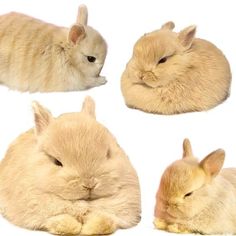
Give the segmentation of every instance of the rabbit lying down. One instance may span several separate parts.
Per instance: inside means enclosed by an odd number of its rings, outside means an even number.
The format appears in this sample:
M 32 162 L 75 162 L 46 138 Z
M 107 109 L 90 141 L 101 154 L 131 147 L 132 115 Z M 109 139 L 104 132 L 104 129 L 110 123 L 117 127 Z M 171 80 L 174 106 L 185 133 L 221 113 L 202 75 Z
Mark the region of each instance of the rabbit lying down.
M 87 24 L 88 13 L 85 5 L 80 5 L 76 23 L 70 29 L 49 24 L 28 16 L 18 13 L 11 13 L 0 16 L 0 84 L 4 84 L 10 88 L 22 91 L 37 92 L 69 91 L 74 90 L 82 90 L 107 83 L 106 78 L 99 75 L 104 63 L 107 51 L 107 46 L 105 41 L 99 33 Z
M 121 88 L 127 106 L 147 112 L 162 114 L 172 114 L 207 110 L 214 107 L 225 100 L 228 96 L 231 82 L 231 73 L 228 61 L 219 49 L 211 43 L 203 39 L 195 38 L 196 26 L 191 26 L 184 29 L 178 33 L 173 32 L 174 22 L 168 22 L 160 29 L 144 35 L 135 44 L 132 57 L 128 63 L 121 79 Z
M 64 114 L 56 118 L 45 108 L 34 101 L 33 106 L 36 127 L 20 135 L 10 146 L 0 165 L 0 207 L 3 215 L 11 222 L 19 226 L 35 230 L 44 230 L 54 234 L 70 235 L 77 234 L 87 235 L 108 234 L 112 233 L 119 228 L 128 228 L 136 225 L 140 220 L 140 191 L 138 178 L 135 171 L 126 155 L 110 132 L 95 119 L 95 105 L 91 97 L 86 97 L 81 112 Z
M 183 146 L 184 152 L 182 160 L 177 160 L 166 169 L 161 179 L 159 189 L 156 196 L 157 201 L 155 211 L 155 218 L 154 225 L 159 229 L 177 233 L 189 233 L 212 234 L 236 234 L 236 168 L 230 168 L 222 169 L 224 161 L 225 155 L 224 151 L 220 149 L 211 153 L 200 162 L 193 156 L 189 140 L 185 140 Z

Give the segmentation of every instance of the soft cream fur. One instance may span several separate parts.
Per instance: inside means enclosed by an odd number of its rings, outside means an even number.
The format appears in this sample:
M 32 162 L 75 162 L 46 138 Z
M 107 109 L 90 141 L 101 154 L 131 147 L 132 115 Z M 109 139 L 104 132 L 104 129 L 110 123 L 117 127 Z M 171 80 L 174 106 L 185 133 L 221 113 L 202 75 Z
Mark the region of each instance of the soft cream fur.
M 158 192 L 156 198 L 155 218 L 154 225 L 159 229 L 177 233 L 189 233 L 212 234 L 236 234 L 236 168 L 221 169 L 223 165 L 225 154 L 223 150 L 217 150 L 211 153 L 200 162 L 193 156 L 191 149 L 190 142 L 186 139 L 184 142 L 184 152 L 183 159 L 176 161 L 167 168 L 162 176 Z
M 87 9 L 83 4 L 79 9 L 76 24 L 69 29 L 52 25 L 19 13 L 11 13 L 0 16 L 0 48 L 1 52 L 0 61 L 0 83 L 4 84 L 10 88 L 22 91 L 43 92 L 81 90 L 104 84 L 107 80 L 99 75 L 104 63 L 107 51 L 107 46 L 105 41 L 97 31 L 87 25 Z M 89 62 L 86 56 L 92 56 L 96 58 L 96 62 Z
M 10 146 L 0 166 L 0 211 L 10 221 L 16 225 L 30 229 L 47 231 L 56 234 L 75 234 L 92 235 L 113 233 L 117 228 L 128 228 L 137 224 L 140 220 L 140 189 L 137 175 L 124 151 L 120 148 L 112 134 L 103 126 L 95 120 L 95 106 L 93 100 L 88 97 L 85 101 L 81 112 L 64 114 L 54 119 L 50 112 L 37 103 L 33 104 L 35 123 L 35 129 L 31 129 L 17 138 Z
M 194 38 L 196 27 L 192 26 L 186 28 L 179 33 L 171 32 L 174 27 L 174 22 L 168 22 L 159 30 L 146 34 L 138 40 L 134 47 L 133 55 L 126 67 L 121 80 L 121 89 L 127 105 L 132 108 L 136 108 L 147 112 L 163 114 L 173 114 L 186 112 L 207 110 L 217 105 L 223 101 L 228 97 L 231 80 L 231 74 L 229 65 L 226 58 L 218 48 L 211 43 L 205 40 Z M 166 58 L 165 62 L 160 60 Z

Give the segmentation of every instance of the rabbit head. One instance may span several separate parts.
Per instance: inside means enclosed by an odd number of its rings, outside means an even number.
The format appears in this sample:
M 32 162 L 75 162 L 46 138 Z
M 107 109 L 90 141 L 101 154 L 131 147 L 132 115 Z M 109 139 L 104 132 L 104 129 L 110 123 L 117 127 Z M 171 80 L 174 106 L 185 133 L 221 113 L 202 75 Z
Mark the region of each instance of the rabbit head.
M 87 25 L 88 13 L 86 5 L 81 5 L 78 10 L 77 23 L 70 28 L 68 38 L 68 42 L 70 51 L 71 63 L 76 67 L 87 77 L 98 77 L 103 67 L 105 60 L 107 52 L 107 45 L 105 41 L 101 35 L 95 30 L 91 27 Z
M 183 158 L 176 161 L 167 168 L 162 176 L 158 192 L 157 193 L 157 200 L 155 212 L 155 216 L 164 220 L 170 223 L 175 223 L 181 220 L 189 219 L 199 214 L 204 209 L 205 209 L 208 203 L 211 199 L 210 195 L 212 194 L 211 188 L 209 187 L 222 168 L 224 161 L 225 154 L 223 150 L 217 150 L 211 153 L 200 162 L 193 156 L 191 146 L 189 140 L 185 138 L 183 145 Z
M 160 30 L 157 30 L 146 34 L 139 39 L 136 43 L 134 47 L 133 56 L 131 61 L 134 71 L 138 71 L 137 75 L 137 79 L 140 83 L 144 83 L 151 87 L 159 87 L 167 85 L 171 80 L 182 77 L 191 66 L 191 61 L 189 57 L 188 52 L 191 48 L 194 38 L 196 30 L 196 26 L 190 26 L 184 29 L 178 33 L 173 32 L 172 30 L 175 26 L 173 22 L 168 22 L 162 26 Z
M 92 99 L 87 97 L 84 102 L 81 113 L 72 113 L 64 114 L 55 119 L 49 111 L 36 102 L 33 103 L 34 116 L 35 120 L 35 134 L 37 145 L 36 156 L 37 154 L 37 162 L 34 167 L 36 177 L 39 181 L 38 185 L 42 192 L 51 193 L 67 200 L 76 200 L 81 199 L 88 200 L 92 200 L 113 195 L 118 192 L 120 185 L 119 179 L 128 173 L 129 167 L 128 159 L 118 145 L 114 137 L 110 134 L 108 130 L 96 121 L 95 116 L 95 105 Z

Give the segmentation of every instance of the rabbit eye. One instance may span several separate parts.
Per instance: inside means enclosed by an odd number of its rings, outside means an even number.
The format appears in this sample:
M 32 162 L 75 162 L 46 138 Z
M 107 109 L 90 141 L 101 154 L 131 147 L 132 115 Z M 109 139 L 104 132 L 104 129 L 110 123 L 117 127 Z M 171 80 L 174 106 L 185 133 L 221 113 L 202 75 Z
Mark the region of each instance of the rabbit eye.
M 55 158 L 51 155 L 45 152 L 45 153 L 48 157 L 53 163 L 54 164 L 58 166 L 64 167 L 63 166 L 63 165 L 59 160 Z
M 158 64 L 165 63 L 167 61 L 167 57 L 163 57 L 163 58 L 159 60 Z
M 61 162 L 54 158 L 52 159 L 54 159 L 53 162 L 55 165 L 63 167 L 62 163 Z
M 111 152 L 109 148 L 106 155 L 107 159 L 110 159 L 111 157 Z
M 92 63 L 96 61 L 96 58 L 92 56 L 87 56 L 87 60 Z
M 191 196 L 193 192 L 190 192 L 186 194 L 185 193 L 184 198 Z

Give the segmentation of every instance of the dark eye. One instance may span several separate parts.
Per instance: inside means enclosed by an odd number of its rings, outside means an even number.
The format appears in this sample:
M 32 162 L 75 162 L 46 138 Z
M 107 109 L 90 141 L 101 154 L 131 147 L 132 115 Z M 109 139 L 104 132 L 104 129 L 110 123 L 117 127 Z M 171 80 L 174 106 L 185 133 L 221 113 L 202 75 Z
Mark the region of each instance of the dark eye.
M 96 58 L 92 56 L 87 56 L 87 60 L 92 63 L 96 61 Z
M 107 159 L 111 158 L 111 153 L 110 149 L 108 150 L 106 155 Z
M 193 192 L 190 192 L 186 194 L 185 193 L 184 198 L 191 196 Z
M 56 159 L 54 158 L 53 157 L 53 162 L 55 165 L 63 167 L 62 163 Z
M 165 63 L 167 61 L 167 57 L 163 57 L 163 58 L 159 60 L 158 64 L 163 63 Z
M 64 167 L 63 166 L 63 165 L 59 160 L 55 158 L 51 155 L 45 152 L 45 153 L 48 157 L 53 163 L 54 164 L 58 166 Z

